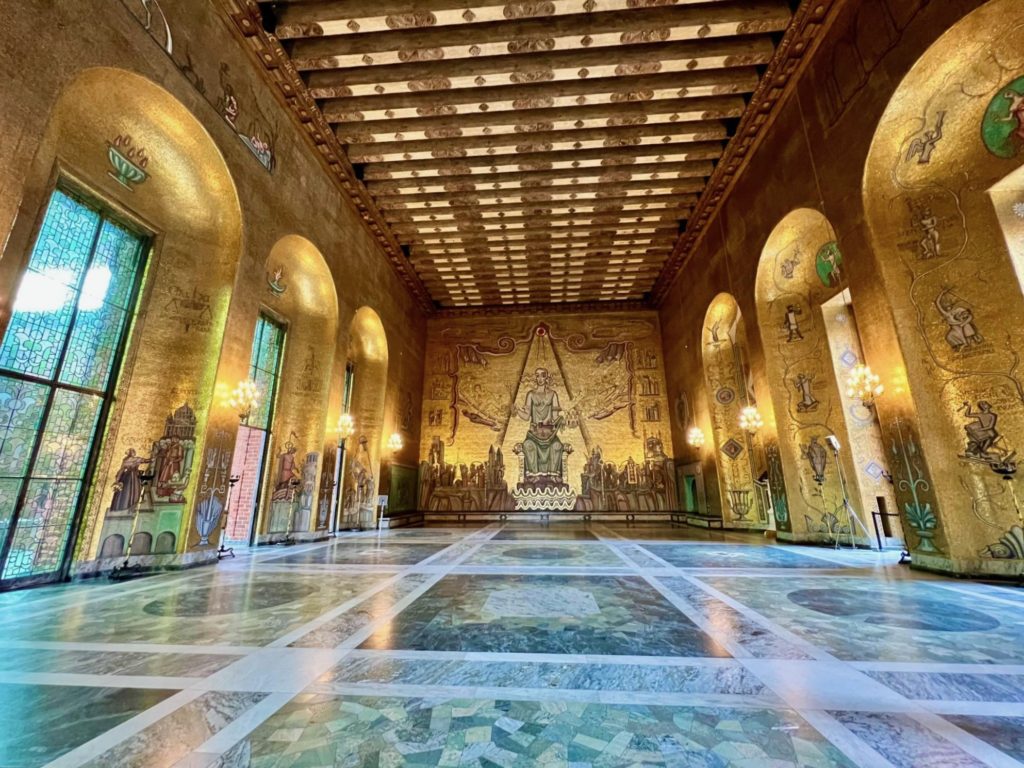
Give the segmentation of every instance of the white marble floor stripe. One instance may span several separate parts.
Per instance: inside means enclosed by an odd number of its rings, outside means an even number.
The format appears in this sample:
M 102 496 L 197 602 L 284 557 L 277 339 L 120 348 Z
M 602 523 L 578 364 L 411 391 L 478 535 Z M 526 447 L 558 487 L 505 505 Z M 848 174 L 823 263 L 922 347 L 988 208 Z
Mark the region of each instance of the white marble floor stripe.
M 355 607 L 371 599 L 380 593 L 396 585 L 402 578 L 400 573 L 386 579 L 333 608 L 328 610 L 306 623 L 284 634 L 267 644 L 267 647 L 284 647 L 326 624 Z
M 937 715 L 930 712 L 918 712 L 910 714 L 912 718 L 958 747 L 965 752 L 992 768 L 1021 768 L 1022 764 L 1010 756 Z
M 293 698 L 292 694 L 282 693 L 273 693 L 247 710 L 238 718 L 227 725 L 194 750 L 194 753 L 213 755 L 223 754 L 238 742 L 247 736 Z
M 979 664 L 935 662 L 877 661 L 865 660 L 846 662 L 851 666 L 864 671 L 932 673 L 966 673 L 978 675 L 987 675 L 1024 674 L 1024 665 L 1006 664 Z
M 168 689 L 176 689 L 183 690 L 191 687 L 202 678 L 188 677 L 166 677 L 131 675 L 108 675 L 81 673 L 51 672 L 28 672 L 0 671 L 0 684 L 24 684 L 58 686 L 75 686 L 109 688 Z
M 0 648 L 23 649 L 39 649 L 59 651 L 76 651 L 153 654 L 170 653 L 176 654 L 245 655 L 259 650 L 261 646 L 227 645 L 186 645 L 143 643 L 125 643 L 103 642 L 96 643 L 77 641 L 11 640 L 0 640 Z
M 741 663 L 762 682 L 775 692 L 789 706 L 800 711 L 819 710 L 854 710 L 878 712 L 908 712 L 922 710 L 919 705 L 841 661 L 820 661 L 741 659 Z
M 733 657 L 738 659 L 750 657 L 752 654 L 738 642 L 734 641 L 725 630 L 727 627 L 717 624 L 691 604 L 668 589 L 657 577 L 647 574 L 642 577 L 669 602 L 706 634 Z

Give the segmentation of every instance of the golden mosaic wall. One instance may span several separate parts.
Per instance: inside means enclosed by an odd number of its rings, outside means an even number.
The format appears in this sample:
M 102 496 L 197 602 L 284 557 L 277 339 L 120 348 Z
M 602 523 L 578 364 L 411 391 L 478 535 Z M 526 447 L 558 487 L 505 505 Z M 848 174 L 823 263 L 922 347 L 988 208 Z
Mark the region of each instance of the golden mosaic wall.
M 348 361 L 353 365 L 354 373 L 350 411 L 356 431 L 348 440 L 340 513 L 348 523 L 374 527 L 377 495 L 388 494 L 381 482 L 381 460 L 383 456 L 390 456 L 385 445 L 390 435 L 385 428 L 385 389 L 388 367 L 388 343 L 380 319 L 372 309 L 364 306 L 356 312 L 350 328 Z
M 656 313 L 475 317 L 433 320 L 429 322 L 420 449 L 420 509 L 436 512 L 481 511 L 505 512 L 516 507 L 517 488 L 522 481 L 517 446 L 525 445 L 531 425 L 528 397 L 540 401 L 542 391 L 553 390 L 561 409 L 556 430 L 566 464 L 565 477 L 573 498 L 566 501 L 567 507 L 582 512 L 653 513 L 677 508 L 674 470 L 669 443 L 669 415 L 657 314 Z M 538 384 L 538 369 L 551 380 L 549 386 Z M 538 468 L 554 467 L 554 460 L 540 458 Z
M 319 471 L 333 472 L 334 467 L 323 460 L 330 450 L 325 446 L 326 418 L 338 330 L 338 301 L 330 272 L 319 250 L 305 238 L 292 235 L 281 239 L 272 248 L 265 263 L 260 309 L 285 327 L 286 336 L 267 461 L 265 468 L 258 533 L 264 535 L 283 532 L 270 510 L 274 492 L 292 476 L 299 480 L 294 525 L 301 531 L 324 529 L 330 512 L 316 500 Z
M 856 528 L 859 538 L 869 539 L 864 529 L 877 505 L 873 491 L 887 472 L 874 411 L 844 397 L 848 372 L 863 359 L 852 311 L 843 303 L 835 306 L 835 298 L 846 285 L 845 269 L 834 229 L 820 212 L 801 208 L 787 215 L 776 227 L 766 245 L 758 268 L 757 289 L 758 313 L 768 383 L 772 393 L 793 535 L 800 538 L 825 540 Z M 838 462 L 828 439 L 831 435 L 839 439 Z M 845 504 L 848 499 L 857 518 L 851 518 Z
M 85 188 L 89 195 L 115 207 L 156 235 L 142 294 L 77 549 L 75 569 L 92 570 L 106 536 L 130 532 L 131 519 L 113 521 L 105 514 L 121 459 L 130 447 L 146 457 L 174 441 L 168 435 L 193 433 L 183 466 L 176 468 L 174 501 L 157 499 L 157 517 L 176 520 L 173 547 L 152 562 L 181 564 L 211 559 L 217 547 L 239 414 L 226 403 L 232 387 L 247 375 L 254 327 L 261 309 L 285 323 L 289 332 L 267 479 L 271 487 L 280 446 L 292 440 L 300 469 L 312 455 L 316 468 L 299 487 L 311 516 L 295 534 L 313 536 L 325 527 L 319 502 L 331 493 L 333 427 L 340 409 L 345 360 L 352 320 L 358 307 L 372 307 L 392 360 L 372 381 L 382 434 L 401 422 L 407 426 L 406 447 L 394 457 L 411 465 L 416 460 L 418 418 L 398 416 L 419 403 L 425 330 L 423 316 L 343 191 L 336 187 L 300 128 L 259 79 L 258 70 L 209 2 L 188 0 L 160 9 L 166 22 L 144 29 L 145 3 L 85 1 L 51 8 L 55 27 L 76 33 L 55 35 L 41 48 L 36 18 L 16 13 L 4 17 L 4 39 L 12 44 L 0 62 L 7 87 L 0 92 L 0 137 L 7 152 L 0 152 L 0 232 L 5 245 L 0 267 L 0 294 L 4 322 L 42 210 L 58 175 Z M 129 191 L 111 178 L 108 144 L 124 133 L 148 152 L 147 179 Z M 98 60 L 118 67 L 88 68 Z M 288 286 L 277 293 L 271 282 Z
M 739 427 L 741 411 L 748 407 L 757 408 L 747 355 L 747 342 L 743 317 L 735 300 L 730 294 L 721 294 L 712 301 L 704 320 L 703 339 L 703 365 L 712 426 L 711 441 L 707 448 L 717 462 L 724 523 L 731 528 L 769 528 L 769 506 L 757 483 L 765 464 L 764 447 L 756 436 Z
M 1024 150 L 1024 7 L 1013 0 L 993 0 L 958 23 L 930 48 L 904 78 L 878 126 L 865 169 L 863 189 L 870 243 L 875 251 L 879 279 L 892 308 L 920 426 L 939 510 L 917 510 L 907 524 L 923 563 L 952 562 L 954 568 L 1019 574 L 1024 550 L 1024 521 L 1015 497 L 1017 456 L 1024 440 L 1024 375 L 1019 371 L 1024 340 L 1024 302 L 1021 295 L 1021 223 L 1024 219 L 1024 180 L 1020 171 Z M 937 524 L 945 536 L 932 535 Z
M 86 555 L 99 549 L 102 526 L 122 459 L 130 449 L 151 460 L 153 447 L 163 433 L 166 419 L 178 408 L 187 404 L 196 416 L 194 456 L 199 457 L 204 447 L 221 343 L 241 239 L 239 201 L 224 161 L 197 121 L 168 93 L 143 78 L 121 70 L 97 68 L 84 71 L 62 93 L 33 164 L 27 202 L 41 209 L 57 177 L 77 182 L 88 196 L 106 200 L 137 217 L 140 226 L 155 233 L 141 302 L 148 308 L 137 317 L 122 369 L 115 408 L 111 414 L 88 505 L 87 522 L 79 539 L 79 550 Z M 125 135 L 155 159 L 150 171 L 156 178 L 130 189 L 113 180 L 105 142 Z M 18 257 L 1 260 L 4 283 L 17 280 L 31 246 L 33 231 L 26 226 L 15 229 L 8 247 Z M 194 498 L 202 479 L 199 472 L 187 471 L 182 477 L 184 498 Z M 177 543 L 186 539 L 191 517 L 179 508 L 172 533 Z M 133 100 L 126 109 L 120 96 L 132 92 Z M 162 168 L 176 168 L 178 172 L 164 178 Z
M 846 341 L 859 340 L 863 357 L 882 378 L 887 391 L 876 403 L 883 449 L 880 462 L 893 483 L 860 475 L 858 497 L 866 505 L 878 495 L 897 511 L 916 566 L 965 573 L 1018 571 L 1024 550 L 1015 541 L 1011 483 L 997 481 L 991 467 L 968 458 L 968 427 L 983 442 L 990 439 L 992 411 L 1001 440 L 1012 449 L 1019 430 L 1011 397 L 989 397 L 971 383 L 985 379 L 991 384 L 1007 370 L 1021 303 L 1019 281 L 1006 254 L 1021 232 L 1012 204 L 1020 198 L 1019 157 L 998 157 L 985 148 L 984 115 L 994 102 L 1004 139 L 1019 128 L 1010 115 L 1011 98 L 996 99 L 1021 73 L 1019 41 L 1009 39 L 1020 10 L 996 1 L 958 30 L 954 25 L 984 3 L 979 1 L 880 0 L 871 4 L 843 3 L 791 94 L 783 101 L 763 143 L 747 157 L 746 166 L 660 309 L 669 366 L 669 397 L 690 407 L 689 421 L 709 429 L 701 404 L 709 398 L 703 378 L 692 374 L 706 309 L 720 291 L 732 293 L 745 317 L 760 321 L 748 328 L 751 373 L 768 437 L 785 436 L 786 402 L 800 399 L 794 384 L 775 372 L 768 340 L 788 336 L 783 317 L 760 318 L 755 276 L 773 233 L 793 210 L 814 209 L 834 227 L 844 285 L 849 285 L 857 333 Z M 788 496 L 803 507 L 798 476 L 807 458 L 791 447 L 784 461 Z M 672 422 L 676 455 L 708 464 L 708 453 L 685 445 L 685 421 Z M 907 199 L 938 197 L 933 216 L 912 219 Z M 932 239 L 931 228 L 939 232 L 941 259 L 918 260 L 915 254 Z M 959 328 L 975 323 L 986 344 L 962 343 Z M 848 413 L 854 407 L 837 388 L 830 403 Z M 957 362 L 952 374 L 930 361 L 930 348 L 940 360 Z M 954 287 L 937 306 L 942 287 L 929 279 Z M 973 397 L 969 418 L 963 404 L 964 393 Z M 804 515 L 795 509 L 793 539 Z M 832 327 L 833 353 L 842 334 Z M 844 377 L 833 356 L 832 376 Z M 911 302 L 910 285 L 922 290 Z M 896 91 L 909 72 L 908 87 Z M 943 45 L 936 39 L 952 28 Z M 955 354 L 949 338 L 963 348 Z M 826 402 L 813 386 L 813 398 Z

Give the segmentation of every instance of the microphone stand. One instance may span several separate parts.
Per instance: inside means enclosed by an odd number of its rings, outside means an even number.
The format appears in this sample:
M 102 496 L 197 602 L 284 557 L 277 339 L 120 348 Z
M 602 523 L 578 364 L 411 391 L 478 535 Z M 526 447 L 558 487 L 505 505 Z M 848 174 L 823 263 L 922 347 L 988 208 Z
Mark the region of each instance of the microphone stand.
M 231 503 L 231 499 L 234 487 L 242 477 L 239 475 L 231 475 L 228 480 L 229 486 L 226 506 L 223 515 L 223 522 L 221 527 L 220 546 L 217 552 L 218 561 L 228 556 L 235 558 L 233 547 L 229 548 L 225 546 L 225 541 Z

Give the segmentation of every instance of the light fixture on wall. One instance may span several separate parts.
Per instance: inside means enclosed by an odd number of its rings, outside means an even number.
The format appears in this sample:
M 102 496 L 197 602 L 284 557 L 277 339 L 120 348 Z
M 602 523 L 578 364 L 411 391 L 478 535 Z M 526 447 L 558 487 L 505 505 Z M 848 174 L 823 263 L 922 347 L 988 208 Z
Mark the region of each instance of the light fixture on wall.
M 347 412 L 341 412 L 333 431 L 337 434 L 338 449 L 335 459 L 332 498 L 332 508 L 330 526 L 330 535 L 334 536 L 337 530 L 337 519 L 339 511 L 339 502 L 342 489 L 346 449 L 346 441 L 354 434 L 356 427 L 353 416 Z
M 389 437 L 387 445 L 389 451 L 396 452 L 402 449 L 404 444 L 402 437 L 397 431 Z
M 763 419 L 756 407 L 752 406 L 747 406 L 742 409 L 739 416 L 739 427 L 752 436 L 756 434 L 764 425 Z
M 339 415 L 335 429 L 340 445 L 355 433 L 355 426 L 354 419 L 351 414 L 344 412 Z
M 874 406 L 875 399 L 884 393 L 884 387 L 879 376 L 873 372 L 867 364 L 858 364 L 853 367 L 848 378 L 846 392 L 847 396 L 853 399 L 859 399 L 866 409 Z
M 259 405 L 260 395 L 258 385 L 252 379 L 246 379 L 239 382 L 231 393 L 228 403 L 238 414 L 241 421 L 246 424 L 254 409 Z
M 705 443 L 705 436 L 703 431 L 697 426 L 691 426 L 686 434 L 686 441 L 692 448 L 701 448 Z

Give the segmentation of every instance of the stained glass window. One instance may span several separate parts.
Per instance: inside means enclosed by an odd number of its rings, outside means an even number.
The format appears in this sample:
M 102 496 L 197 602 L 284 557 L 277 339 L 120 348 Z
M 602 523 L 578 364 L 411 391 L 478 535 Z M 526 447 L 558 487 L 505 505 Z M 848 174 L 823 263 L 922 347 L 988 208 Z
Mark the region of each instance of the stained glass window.
M 114 371 L 133 307 L 146 241 L 67 191 L 54 191 L 15 300 L 12 317 L 0 347 L 0 542 L 2 546 L 0 581 L 60 575 L 68 551 L 70 535 L 79 510 L 105 403 L 110 393 Z
M 284 328 L 267 317 L 261 314 L 257 321 L 250 362 L 250 377 L 257 385 L 260 394 L 258 404 L 251 414 L 248 422 L 248 426 L 269 431 L 274 398 L 276 394 L 284 339 Z

